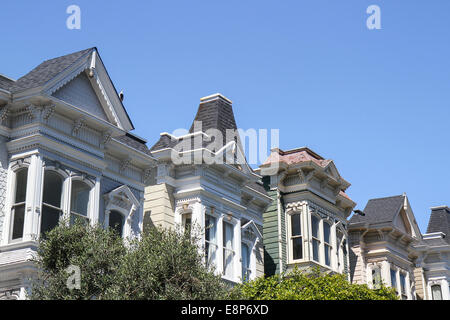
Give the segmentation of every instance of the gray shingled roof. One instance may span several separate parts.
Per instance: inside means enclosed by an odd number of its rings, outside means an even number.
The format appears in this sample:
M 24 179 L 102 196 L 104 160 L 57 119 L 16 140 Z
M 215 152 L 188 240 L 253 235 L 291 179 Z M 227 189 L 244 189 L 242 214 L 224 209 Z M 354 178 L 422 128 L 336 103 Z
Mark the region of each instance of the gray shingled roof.
M 40 64 L 35 68 L 25 75 L 17 80 L 11 87 L 10 90 L 12 92 L 18 92 L 29 89 L 41 86 L 69 67 L 77 61 L 77 60 L 93 51 L 96 48 L 91 48 L 83 50 L 53 59 L 47 60 Z
M 450 242 L 450 209 L 447 207 L 439 207 L 437 208 L 433 208 L 431 214 L 427 230 L 427 233 L 441 232 L 445 233 L 447 242 Z
M 396 196 L 374 199 L 369 200 L 364 210 L 365 216 L 354 214 L 350 220 L 350 224 L 363 223 L 370 223 L 391 222 L 394 220 L 395 216 L 403 205 L 405 197 L 404 195 Z
M 113 138 L 113 139 L 123 143 L 130 147 L 147 154 L 150 155 L 152 154 L 146 145 L 145 142 L 137 138 L 130 134 L 125 134 L 125 135 Z
M 200 103 L 197 113 L 189 131 L 190 133 L 194 133 L 194 121 L 201 121 L 202 125 L 202 132 L 205 132 L 209 129 L 217 129 L 222 133 L 223 139 L 223 146 L 230 141 L 227 141 L 226 130 L 229 129 L 237 130 L 237 126 L 235 120 L 232 105 L 219 98 L 213 100 Z M 155 145 L 152 146 L 151 150 L 153 151 L 168 148 L 173 148 L 179 141 L 172 141 L 168 136 L 161 136 Z M 210 145 L 212 141 L 203 141 L 203 147 Z M 193 138 L 191 142 L 193 144 L 194 140 Z
M 14 85 L 15 81 L 8 78 L 0 74 L 0 89 L 4 89 L 5 90 L 10 91 L 10 88 Z

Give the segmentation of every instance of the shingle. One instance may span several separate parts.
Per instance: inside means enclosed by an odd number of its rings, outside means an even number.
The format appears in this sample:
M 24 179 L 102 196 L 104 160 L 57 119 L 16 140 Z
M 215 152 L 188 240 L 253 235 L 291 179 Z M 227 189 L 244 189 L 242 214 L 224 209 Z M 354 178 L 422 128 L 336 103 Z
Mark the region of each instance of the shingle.
M 22 77 L 17 80 L 10 88 L 10 92 L 18 92 L 29 89 L 33 88 L 38 87 L 44 84 L 69 67 L 82 57 L 94 50 L 96 48 L 90 48 L 49 60 L 46 60 L 31 71 Z
M 368 223 L 393 222 L 395 216 L 403 205 L 405 196 L 400 195 L 398 196 L 389 197 L 383 198 L 373 199 L 369 200 L 366 206 L 363 211 L 365 214 L 365 216 L 354 214 L 350 220 L 350 224 L 363 222 Z
M 0 74 L 0 89 L 1 89 L 5 90 L 10 91 L 10 88 L 14 85 L 15 81 L 4 76 Z
M 195 122 L 201 122 L 201 131 L 206 132 L 210 129 L 217 129 L 222 135 L 223 141 L 222 146 L 234 139 L 234 136 L 229 134 L 227 138 L 227 130 L 233 130 L 233 132 L 237 132 L 237 127 L 234 116 L 232 105 L 221 98 L 219 98 L 209 101 L 201 102 L 193 122 L 188 132 L 193 133 L 196 128 L 194 126 Z M 172 148 L 180 142 L 178 141 L 173 141 L 167 136 L 161 136 L 159 140 L 151 148 L 152 151 L 168 148 Z M 203 147 L 206 147 L 211 144 L 211 141 L 203 141 Z M 194 148 L 194 139 L 190 139 L 191 147 Z
M 150 151 L 144 142 L 138 139 L 130 134 L 125 134 L 125 135 L 113 138 L 113 139 L 123 143 L 130 147 L 131 147 L 139 151 L 151 155 Z
M 432 208 L 430 219 L 428 224 L 427 233 L 442 232 L 446 235 L 446 239 L 450 244 L 450 209 L 447 207 L 438 207 L 436 208 Z

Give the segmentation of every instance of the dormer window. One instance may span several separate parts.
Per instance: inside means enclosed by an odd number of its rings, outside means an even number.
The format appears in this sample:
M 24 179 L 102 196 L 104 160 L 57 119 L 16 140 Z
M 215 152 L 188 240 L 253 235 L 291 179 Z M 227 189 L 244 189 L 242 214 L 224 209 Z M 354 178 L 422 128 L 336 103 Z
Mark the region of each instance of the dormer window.
M 25 211 L 26 191 L 27 187 L 27 182 L 28 168 L 23 168 L 18 170 L 15 174 L 15 190 L 14 199 L 12 207 L 12 230 L 11 239 L 12 241 L 21 239 L 23 236 L 24 225 Z

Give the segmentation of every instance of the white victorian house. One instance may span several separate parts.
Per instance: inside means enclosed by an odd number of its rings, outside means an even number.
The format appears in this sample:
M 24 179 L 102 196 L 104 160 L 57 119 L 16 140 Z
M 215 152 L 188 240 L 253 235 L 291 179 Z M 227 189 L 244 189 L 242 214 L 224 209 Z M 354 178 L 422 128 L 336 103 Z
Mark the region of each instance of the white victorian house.
M 143 208 L 145 181 L 149 176 L 154 161 L 142 139 L 130 133 L 134 127 L 95 47 L 85 50 L 43 62 L 30 72 L 16 81 L 0 75 L 0 299 L 25 298 L 30 284 L 26 281 L 35 271 L 30 259 L 35 252 L 38 239 L 65 219 L 72 222 L 77 218 L 92 224 L 103 224 L 114 228 L 124 237 L 138 236 L 143 227 Z
M 263 223 L 262 214 L 270 200 L 260 181 L 260 177 L 250 168 L 245 159 L 230 100 L 220 94 L 216 94 L 202 98 L 192 126 L 183 135 L 175 136 L 168 133 L 162 133 L 158 142 L 151 148 L 152 154 L 158 161 L 155 181 L 146 188 L 144 209 L 146 222 L 168 228 L 187 227 L 192 226 L 192 231 L 199 231 L 205 254 L 205 262 L 214 267 L 217 273 L 222 275 L 223 279 L 232 283 L 236 283 L 264 275 L 263 245 L 262 230 Z

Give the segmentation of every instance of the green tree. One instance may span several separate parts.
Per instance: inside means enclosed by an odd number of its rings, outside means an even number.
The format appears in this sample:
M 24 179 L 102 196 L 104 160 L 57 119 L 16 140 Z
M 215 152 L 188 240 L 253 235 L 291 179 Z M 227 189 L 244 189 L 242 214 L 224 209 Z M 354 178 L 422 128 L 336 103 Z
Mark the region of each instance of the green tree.
M 238 286 L 234 288 L 231 294 L 231 298 L 236 299 L 263 300 L 398 300 L 397 296 L 394 290 L 383 285 L 378 289 L 370 289 L 367 285 L 351 284 L 347 279 L 345 275 L 339 274 L 326 274 L 320 273 L 318 269 L 304 273 L 296 268 L 292 272 L 281 275 L 276 275 L 264 278 L 259 278 Z
M 87 226 L 79 222 L 71 226 L 66 222 L 47 233 L 40 241 L 35 261 L 38 271 L 38 277 L 32 283 L 31 299 L 90 299 L 94 298 L 101 299 L 106 288 L 112 285 L 115 279 L 115 275 L 120 266 L 120 262 L 126 253 L 126 249 L 121 239 L 111 231 L 98 227 Z M 70 266 L 80 267 L 80 289 L 70 289 L 67 283 L 71 274 L 66 269 Z
M 204 257 L 197 243 L 198 238 L 186 236 L 179 232 L 152 227 L 142 235 L 141 239 L 132 240 L 126 243 L 111 230 L 104 230 L 101 226 L 93 227 L 77 223 L 73 226 L 61 225 L 51 231 L 41 240 L 35 261 L 39 271 L 37 280 L 33 282 L 31 299 L 193 299 L 221 299 L 227 294 L 228 288 L 214 272 L 203 264 Z M 81 274 L 80 289 L 68 287 L 67 282 L 71 275 L 67 269 L 70 265 L 79 267 Z

